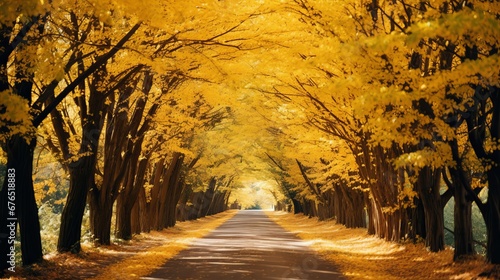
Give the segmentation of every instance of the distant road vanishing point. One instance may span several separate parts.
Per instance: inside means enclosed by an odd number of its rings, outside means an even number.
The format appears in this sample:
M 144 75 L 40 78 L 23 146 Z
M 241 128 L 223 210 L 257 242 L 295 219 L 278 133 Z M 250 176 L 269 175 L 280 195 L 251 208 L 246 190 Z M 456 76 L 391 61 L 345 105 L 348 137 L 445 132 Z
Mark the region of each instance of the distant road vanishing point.
M 146 280 L 171 279 L 206 279 L 210 280 L 257 279 L 345 279 L 334 264 L 322 259 L 309 248 L 307 243 L 281 227 L 268 218 L 263 211 L 255 210 L 242 210 L 218 228 L 203 238 L 197 240 L 187 249 L 183 251 L 149 276 L 140 278 Z

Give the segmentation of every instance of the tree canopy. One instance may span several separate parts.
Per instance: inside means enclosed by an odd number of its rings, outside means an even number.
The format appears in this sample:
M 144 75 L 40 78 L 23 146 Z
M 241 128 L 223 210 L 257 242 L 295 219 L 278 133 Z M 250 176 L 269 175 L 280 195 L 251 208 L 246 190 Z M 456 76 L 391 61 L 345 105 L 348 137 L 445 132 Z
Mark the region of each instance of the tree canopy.
M 500 263 L 500 122 L 499 3 L 487 1 L 370 1 L 360 0 L 338 1 L 124 1 L 3 1 L 0 5 L 0 121 L 1 165 L 16 172 L 16 213 L 7 212 L 10 174 L 6 170 L 0 199 L 2 234 L 8 217 L 15 216 L 20 229 L 23 264 L 39 262 L 43 256 L 37 210 L 41 203 L 56 202 L 63 207 L 57 250 L 79 252 L 86 206 L 90 208 L 90 231 L 95 245 L 109 244 L 111 235 L 130 240 L 132 234 L 173 226 L 177 220 L 193 219 L 226 210 L 231 204 L 246 207 L 273 207 L 326 219 L 332 218 L 348 227 L 366 227 L 369 233 L 391 241 L 422 238 L 432 251 L 444 250 L 444 207 L 451 198 L 454 202 L 455 259 L 474 253 L 471 220 L 471 204 L 477 204 L 487 227 L 486 258 L 493 263 Z M 0 239 L 2 259 L 9 249 L 7 237 Z

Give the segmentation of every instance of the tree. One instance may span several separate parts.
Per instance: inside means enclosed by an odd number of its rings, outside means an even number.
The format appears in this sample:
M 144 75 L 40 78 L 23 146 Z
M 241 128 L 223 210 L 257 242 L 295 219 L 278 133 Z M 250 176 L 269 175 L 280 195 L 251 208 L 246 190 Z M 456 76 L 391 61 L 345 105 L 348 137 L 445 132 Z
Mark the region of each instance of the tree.
M 498 262 L 494 256 L 497 233 L 493 233 L 495 227 L 496 199 L 496 183 L 495 175 L 486 172 L 489 193 L 487 202 L 483 204 L 477 196 L 477 192 L 472 189 L 465 173 L 468 169 L 463 166 L 461 157 L 458 150 L 462 135 L 458 132 L 466 126 L 469 144 L 477 152 L 476 156 L 483 161 L 483 166 L 489 166 L 489 162 L 496 162 L 496 147 L 485 152 L 486 142 L 495 141 L 495 110 L 496 82 L 488 79 L 495 76 L 490 70 L 494 69 L 496 46 L 495 42 L 480 43 L 477 38 L 490 38 L 488 34 L 496 32 L 495 23 L 496 7 L 488 4 L 487 12 L 483 12 L 484 3 L 465 3 L 461 5 L 443 2 L 441 6 L 423 5 L 420 12 L 428 22 L 428 26 L 415 21 L 409 30 L 400 27 L 401 32 L 385 36 L 382 50 L 393 49 L 397 45 L 398 52 L 393 52 L 388 62 L 395 67 L 398 56 L 405 53 L 410 60 L 408 65 L 419 69 L 420 77 L 399 67 L 396 71 L 408 75 L 404 86 L 392 85 L 390 92 L 402 99 L 413 102 L 413 107 L 419 115 L 418 123 L 414 117 L 406 119 L 404 126 L 414 129 L 399 130 L 395 135 L 399 137 L 413 133 L 425 139 L 433 141 L 432 148 L 426 147 L 419 149 L 408 159 L 413 165 L 438 167 L 449 166 L 452 174 L 454 194 L 456 203 L 455 224 L 456 246 L 455 259 L 461 255 L 473 253 L 470 223 L 470 201 L 474 200 L 482 210 L 486 223 L 491 225 L 492 235 L 487 237 L 491 242 L 488 251 L 488 259 L 494 263 Z M 413 111 L 406 111 L 404 116 L 410 116 Z M 486 124 L 485 119 L 490 119 L 491 123 Z M 482 149 L 477 143 L 483 143 Z M 480 51 L 484 55 L 479 58 Z M 398 106 L 392 106 L 396 111 Z M 468 24 L 462 25 L 465 20 Z
M 32 172 L 33 150 L 35 146 L 34 138 L 21 137 L 17 135 L 9 137 L 9 146 L 12 148 L 7 148 L 7 154 L 9 161 L 8 165 L 12 168 L 16 168 L 17 174 L 21 178 L 18 185 L 18 194 L 17 198 L 21 201 L 19 205 L 19 219 L 22 237 L 23 264 L 30 264 L 41 260 L 42 255 L 37 212 L 37 208 L 33 192 Z M 139 26 L 138 25 L 118 43 L 117 48 L 111 50 L 104 55 L 79 76 L 73 83 L 68 84 L 54 100 L 48 101 L 60 78 L 54 79 L 43 93 L 42 92 L 36 101 L 32 102 L 32 82 L 35 78 L 31 72 L 20 72 L 22 68 L 18 67 L 19 75 L 17 77 L 20 91 L 17 93 L 22 97 L 26 99 L 31 109 L 42 109 L 39 111 L 31 111 L 32 121 L 32 127 L 37 128 L 57 104 L 58 104 L 78 85 L 79 81 L 85 78 L 89 75 L 118 51 L 118 48 L 122 46 Z M 22 29 L 12 45 L 17 47 L 23 41 L 24 37 L 31 28 L 41 17 L 34 16 Z M 6 63 L 14 50 L 14 48 L 3 54 Z M 38 30 L 44 31 L 45 18 L 44 18 Z M 9 38 L 4 38 L 5 45 L 8 45 Z M 4 194 L 7 189 L 3 188 L 2 197 L 6 197 Z M 4 35 L 10 35 L 10 32 L 5 32 Z M 70 59 L 69 64 L 76 62 Z M 26 155 L 22 157 L 16 156 L 22 154 Z M 2 205 L 8 202 L 4 199 Z M 32 235 L 25 239 L 28 233 Z M 7 69 L 6 64 L 3 69 Z M 45 102 L 46 106 L 42 107 Z M 6 84 L 8 80 L 5 79 Z
M 42 253 L 39 224 L 31 174 L 33 153 L 36 142 L 33 133 L 33 126 L 28 107 L 32 104 L 31 89 L 33 84 L 30 80 L 32 72 L 24 72 L 22 65 L 29 62 L 23 60 L 17 53 L 27 49 L 26 41 L 35 37 L 38 33 L 37 24 L 43 31 L 43 23 L 39 23 L 40 16 L 31 16 L 28 12 L 28 17 L 24 23 L 16 23 L 14 18 L 11 22 L 0 22 L 0 40 L 2 48 L 0 55 L 0 92 L 3 97 L 1 106 L 2 116 L 1 120 L 2 148 L 7 154 L 7 173 L 0 194 L 0 216 L 1 220 L 0 245 L 0 251 L 2 258 L 12 251 L 11 247 L 12 231 L 16 231 L 19 222 L 21 237 L 21 246 L 23 265 L 31 264 L 42 260 Z M 9 64 L 14 59 L 18 67 L 16 74 L 16 79 L 10 79 L 7 71 Z M 3 260 L 0 266 L 2 271 L 8 267 L 16 267 Z M 10 104 L 4 103 L 10 101 L 14 102 Z M 12 220 L 15 224 L 12 229 Z M 34 34 L 32 29 L 37 29 Z M 11 209 L 10 205 L 15 205 Z

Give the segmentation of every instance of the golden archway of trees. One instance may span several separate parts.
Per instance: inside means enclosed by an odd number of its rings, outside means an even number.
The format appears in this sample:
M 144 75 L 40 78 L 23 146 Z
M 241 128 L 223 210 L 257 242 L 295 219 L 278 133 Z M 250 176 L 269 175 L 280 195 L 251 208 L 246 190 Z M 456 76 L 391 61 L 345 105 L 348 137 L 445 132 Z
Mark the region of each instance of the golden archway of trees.
M 366 227 L 369 233 L 391 241 L 423 238 L 432 252 L 444 250 L 444 207 L 451 198 L 454 202 L 455 259 L 475 253 L 471 216 L 473 203 L 477 205 L 487 227 L 486 258 L 490 263 L 500 264 L 500 64 L 498 52 L 500 33 L 500 3 L 488 1 L 371 1 L 359 0 L 337 1 L 113 1 L 4 1 L 0 5 L 0 134 L 3 186 L 0 192 L 0 254 L 3 258 L 9 250 L 7 220 L 15 217 L 19 228 L 23 264 L 34 264 L 43 258 L 38 208 L 47 203 L 62 214 L 56 250 L 79 252 L 83 217 L 88 206 L 90 231 L 95 244 L 109 244 L 111 235 L 128 240 L 136 233 L 173 226 L 177 220 L 194 219 L 226 210 L 230 206 L 257 207 L 272 201 L 276 208 L 326 219 L 332 218 L 348 227 Z M 9 177 L 15 169 L 15 212 L 10 212 Z M 9 266 L 2 260 L 2 270 Z

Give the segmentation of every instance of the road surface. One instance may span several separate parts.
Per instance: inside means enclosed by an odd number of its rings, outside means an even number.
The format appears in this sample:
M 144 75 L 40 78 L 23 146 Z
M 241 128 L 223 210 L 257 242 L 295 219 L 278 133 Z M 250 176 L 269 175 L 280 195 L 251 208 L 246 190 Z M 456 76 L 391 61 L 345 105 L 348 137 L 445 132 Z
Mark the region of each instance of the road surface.
M 203 238 L 197 240 L 187 249 L 183 251 L 149 276 L 140 279 L 147 280 L 170 279 L 205 279 L 209 280 L 256 279 L 345 279 L 334 265 L 322 259 L 309 248 L 307 243 L 281 227 L 268 218 L 263 211 L 249 210 L 244 210 L 239 212 L 232 218 Z

